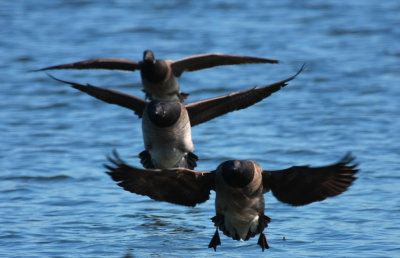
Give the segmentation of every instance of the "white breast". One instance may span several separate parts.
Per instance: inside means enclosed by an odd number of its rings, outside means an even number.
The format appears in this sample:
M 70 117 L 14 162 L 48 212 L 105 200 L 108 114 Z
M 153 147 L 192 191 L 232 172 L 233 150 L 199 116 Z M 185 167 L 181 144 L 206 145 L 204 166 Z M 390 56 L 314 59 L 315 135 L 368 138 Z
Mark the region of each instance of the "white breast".
M 232 237 L 239 236 L 240 240 L 245 240 L 247 235 L 249 231 L 253 232 L 257 231 L 258 224 L 259 218 L 259 198 L 247 199 L 245 204 L 242 202 L 236 202 L 235 200 L 227 201 L 218 200 L 218 194 L 216 200 L 216 204 L 218 203 L 219 206 L 217 212 L 222 214 L 224 217 L 225 230 L 229 232 Z
M 225 212 L 225 228 L 233 237 L 237 233 L 240 239 L 244 241 L 249 231 L 253 232 L 257 230 L 259 217 L 258 213 L 253 210 L 247 209 L 242 213 L 238 213 L 230 211 Z
M 229 235 L 235 239 L 237 235 L 240 240 L 245 240 L 249 232 L 257 232 L 259 223 L 260 215 L 264 214 L 264 207 L 265 203 L 262 191 L 261 176 L 259 176 L 246 186 L 242 188 L 234 188 L 225 183 L 220 173 L 217 173 L 216 184 L 216 198 L 215 205 L 217 214 L 224 215 L 224 233 L 229 233 Z
M 181 116 L 177 123 L 169 127 L 159 127 L 154 125 L 148 118 L 145 112 L 143 116 L 142 126 L 145 149 L 148 150 L 152 158 L 153 164 L 158 168 L 162 168 L 181 167 L 185 165 L 185 155 L 189 152 L 193 152 L 194 148 L 192 140 L 190 122 L 185 108 L 182 108 Z

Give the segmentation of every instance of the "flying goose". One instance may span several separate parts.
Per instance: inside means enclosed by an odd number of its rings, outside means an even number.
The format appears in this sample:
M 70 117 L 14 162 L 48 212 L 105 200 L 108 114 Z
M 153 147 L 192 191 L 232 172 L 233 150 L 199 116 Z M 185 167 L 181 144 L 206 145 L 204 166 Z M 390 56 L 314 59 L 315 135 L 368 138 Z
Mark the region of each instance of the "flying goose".
M 56 69 L 111 69 L 131 71 L 140 70 L 142 82 L 146 95 L 150 100 L 154 99 L 167 100 L 175 100 L 182 101 L 189 95 L 181 92 L 177 79 L 184 71 L 193 71 L 210 68 L 215 66 L 230 65 L 253 63 L 278 63 L 278 60 L 267 59 L 254 57 L 222 54 L 218 53 L 203 54 L 191 56 L 177 60 L 169 60 L 155 59 L 153 52 L 147 49 L 143 54 L 143 60 L 138 62 L 119 58 L 104 58 L 94 59 L 65 64 L 57 65 L 43 68 L 35 71 L 40 71 Z
M 263 170 L 258 163 L 250 160 L 231 160 L 223 162 L 213 171 L 196 171 L 184 168 L 158 169 L 145 170 L 129 166 L 114 152 L 114 157 L 109 157 L 110 164 L 105 166 L 109 175 L 125 190 L 138 194 L 147 196 L 157 201 L 163 201 L 176 204 L 193 207 L 208 200 L 211 189 L 216 192 L 215 206 L 216 214 L 211 220 L 217 228 L 209 246 L 216 251 L 216 247 L 221 244 L 218 229 L 232 239 L 245 241 L 259 234 L 258 244 L 263 250 L 269 248 L 264 231 L 271 219 L 264 214 L 265 203 L 263 195 L 270 190 L 279 201 L 295 206 L 304 205 L 338 195 L 346 191 L 355 179 L 354 174 L 358 172 L 357 165 L 353 163 L 354 157 L 349 153 L 338 162 L 334 164 L 320 167 L 296 166 L 277 171 Z
M 49 76 L 56 80 L 70 85 L 74 88 L 86 93 L 96 98 L 111 104 L 115 104 L 133 110 L 142 120 L 142 128 L 145 147 L 145 151 L 141 152 L 139 155 L 141 162 L 145 168 L 162 168 L 183 167 L 193 169 L 196 165 L 198 158 L 193 152 L 194 148 L 191 136 L 191 127 L 208 121 L 214 118 L 230 112 L 248 107 L 258 102 L 287 85 L 287 82 L 295 78 L 303 69 L 304 64 L 299 71 L 294 75 L 284 80 L 268 85 L 209 99 L 203 100 L 188 104 L 184 104 L 178 101 L 173 101 L 153 100 L 149 102 L 143 99 L 114 90 L 97 87 L 89 84 L 85 85 L 58 79 L 50 75 Z

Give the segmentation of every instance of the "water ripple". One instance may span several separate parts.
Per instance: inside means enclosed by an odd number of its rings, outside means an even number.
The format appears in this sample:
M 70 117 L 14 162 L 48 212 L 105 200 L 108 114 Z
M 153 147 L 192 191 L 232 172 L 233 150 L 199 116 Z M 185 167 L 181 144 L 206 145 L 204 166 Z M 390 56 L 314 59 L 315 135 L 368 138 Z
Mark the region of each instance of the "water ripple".
M 353 151 L 361 170 L 357 180 L 347 192 L 334 198 L 302 207 L 293 207 L 280 203 L 270 194 L 266 194 L 266 214 L 273 219 L 266 231 L 271 248 L 263 254 L 272 257 L 395 257 L 399 252 L 400 228 L 396 222 L 400 211 L 398 203 L 400 190 L 397 186 L 400 154 L 399 121 L 399 82 L 400 32 L 398 18 L 400 4 L 396 0 L 378 1 L 263 1 L 131 1 L 121 0 L 104 2 L 88 0 L 61 1 L 0 1 L 0 45 L 3 49 L 0 73 L 0 128 L 1 132 L 0 161 L 3 171 L 0 176 L 0 257 L 122 257 L 128 253 L 138 257 L 169 256 L 175 257 L 198 256 L 255 257 L 261 254 L 256 238 L 242 243 L 221 235 L 222 244 L 216 252 L 207 248 L 215 229 L 210 218 L 215 215 L 213 191 L 209 201 L 194 208 L 189 208 L 156 201 L 124 191 L 103 172 L 107 154 L 116 148 L 131 165 L 141 166 L 137 154 L 143 150 L 141 121 L 129 111 L 94 99 L 68 86 L 56 83 L 43 73 L 27 71 L 50 65 L 100 57 L 120 57 L 140 61 L 144 49 L 153 49 L 158 57 L 175 60 L 194 54 L 212 52 L 260 56 L 279 59 L 281 64 L 230 66 L 185 73 L 180 77 L 181 90 L 190 93 L 187 103 L 267 84 L 287 77 L 306 61 L 307 69 L 283 89 L 248 109 L 234 112 L 193 128 L 194 151 L 200 156 L 198 170 L 213 170 L 225 159 L 254 159 L 265 169 L 282 169 L 296 165 L 325 165 L 336 161 L 348 151 Z M 139 72 L 123 72 L 99 70 L 60 70 L 51 72 L 59 78 L 111 88 L 142 97 Z
M 1 180 L 10 180 L 15 181 L 13 180 L 30 181 L 39 181 L 37 182 L 44 181 L 62 181 L 72 179 L 72 177 L 65 175 L 58 175 L 54 176 L 22 176 L 4 177 L 0 177 Z

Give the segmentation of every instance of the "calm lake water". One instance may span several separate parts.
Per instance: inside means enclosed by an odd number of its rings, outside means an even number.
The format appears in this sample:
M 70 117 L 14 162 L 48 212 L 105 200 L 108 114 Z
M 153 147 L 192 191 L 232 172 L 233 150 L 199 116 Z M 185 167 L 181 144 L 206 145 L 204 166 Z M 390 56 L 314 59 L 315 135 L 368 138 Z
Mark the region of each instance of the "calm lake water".
M 137 257 L 177 256 L 282 257 L 400 257 L 400 4 L 399 0 L 301 1 L 290 0 L 274 1 L 138 1 L 118 0 L 101 2 L 92 0 L 50 1 L 22 1 L 0 1 L 0 165 L 0 257 L 122 257 L 127 254 Z M 191 94 L 187 102 L 200 100 L 271 83 L 292 76 L 305 61 L 307 69 L 284 89 L 250 108 L 229 114 L 193 128 L 195 152 L 200 158 L 197 170 L 211 170 L 226 159 L 253 159 L 266 169 L 282 169 L 295 165 L 325 165 L 337 161 L 349 150 L 355 155 L 361 171 L 358 179 L 348 191 L 338 197 L 303 207 L 292 207 L 279 202 L 270 194 L 266 195 L 266 214 L 273 219 L 266 231 L 271 248 L 262 253 L 255 238 L 245 242 L 238 242 L 221 235 L 222 245 L 215 252 L 207 246 L 215 230 L 210 219 L 214 214 L 214 192 L 209 201 L 194 208 L 190 208 L 159 202 L 123 191 L 104 172 L 105 157 L 115 148 L 130 165 L 140 166 L 137 154 L 143 150 L 141 121 L 128 110 L 103 103 L 48 78 L 45 73 L 27 72 L 45 66 L 99 57 L 121 57 L 133 60 L 140 60 L 144 49 L 152 49 L 158 58 L 177 59 L 199 53 L 218 52 L 281 59 L 278 65 L 265 64 L 224 67 L 184 74 L 180 81 L 182 90 Z M 63 71 L 50 72 L 59 78 L 116 89 L 142 97 L 139 74 L 116 71 Z

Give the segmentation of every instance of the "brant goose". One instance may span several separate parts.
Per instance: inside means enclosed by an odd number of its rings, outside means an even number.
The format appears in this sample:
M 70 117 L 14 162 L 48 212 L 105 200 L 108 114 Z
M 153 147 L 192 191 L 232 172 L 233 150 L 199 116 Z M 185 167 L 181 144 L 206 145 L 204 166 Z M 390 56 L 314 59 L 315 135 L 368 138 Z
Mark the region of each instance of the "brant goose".
M 141 75 L 143 87 L 147 98 L 151 99 L 170 100 L 177 100 L 182 102 L 189 95 L 181 92 L 177 78 L 185 71 L 194 71 L 224 65 L 232 65 L 252 63 L 278 63 L 278 60 L 267 59 L 254 57 L 222 54 L 218 53 L 203 54 L 191 56 L 174 61 L 170 60 L 155 59 L 153 52 L 147 49 L 143 54 L 143 60 L 138 62 L 119 58 L 104 58 L 94 59 L 65 64 L 57 65 L 43 68 L 34 71 L 40 71 L 56 69 L 112 69 L 132 71 L 139 70 Z
M 114 90 L 97 87 L 89 84 L 85 85 L 58 79 L 50 75 L 49 76 L 58 81 L 69 84 L 74 88 L 86 93 L 96 98 L 111 104 L 115 104 L 132 110 L 140 117 L 142 117 L 142 128 L 145 147 L 145 151 L 141 152 L 139 155 L 141 162 L 145 168 L 162 168 L 183 167 L 193 169 L 196 165 L 198 158 L 193 152 L 194 148 L 191 136 L 191 127 L 208 121 L 214 118 L 230 112 L 248 107 L 258 102 L 287 85 L 287 82 L 295 78 L 303 69 L 304 64 L 299 71 L 294 75 L 284 80 L 268 85 L 209 99 L 203 100 L 188 104 L 184 104 L 178 101 L 173 101 L 153 100 L 149 102 L 143 99 Z
M 184 168 L 158 169 L 146 170 L 128 166 L 114 150 L 114 157 L 109 157 L 110 165 L 104 165 L 108 170 L 108 174 L 122 187 L 126 190 L 136 194 L 145 195 L 157 201 L 163 201 L 186 206 L 191 206 L 208 201 L 211 189 L 216 192 L 215 206 L 216 214 L 211 220 L 217 228 L 208 248 L 215 248 L 221 244 L 219 236 L 218 229 L 228 236 L 235 240 L 241 240 L 245 241 L 259 234 L 258 244 L 263 250 L 269 248 L 264 231 L 271 219 L 264 214 L 265 203 L 263 195 L 270 190 L 279 201 L 296 206 L 304 205 L 338 195 L 347 190 L 355 179 L 354 174 L 358 172 L 354 163 L 354 157 L 349 153 L 338 162 L 334 164 L 320 167 L 296 166 L 277 171 L 263 170 L 258 163 L 250 160 L 231 160 L 223 162 L 213 171 L 196 171 Z

